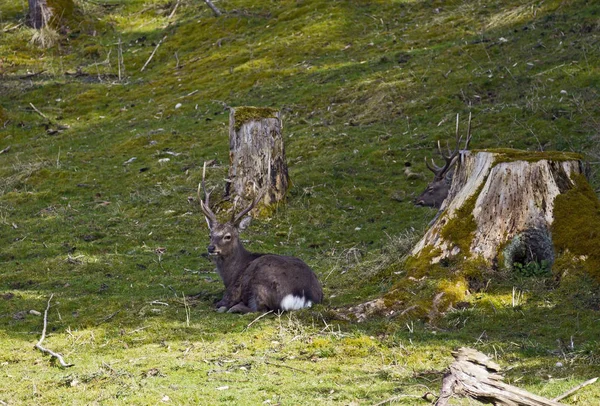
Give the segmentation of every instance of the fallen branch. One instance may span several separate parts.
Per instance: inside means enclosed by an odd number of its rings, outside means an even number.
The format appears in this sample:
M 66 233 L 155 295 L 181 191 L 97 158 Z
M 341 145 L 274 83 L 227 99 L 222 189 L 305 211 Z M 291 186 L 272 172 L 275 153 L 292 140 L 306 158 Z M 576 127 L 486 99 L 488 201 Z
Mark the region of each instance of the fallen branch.
M 6 153 L 10 151 L 11 147 L 10 145 L 8 146 L 2 150 L 0 151 L 0 155 Z
M 42 334 L 40 339 L 34 347 L 44 353 L 46 353 L 50 355 L 58 360 L 61 366 L 65 368 L 73 366 L 75 364 L 68 364 L 64 361 L 63 357 L 59 354 L 42 346 L 42 343 L 45 338 L 46 334 L 47 326 L 47 320 L 48 312 L 50 307 L 50 303 L 53 297 L 53 293 L 48 300 L 47 306 L 44 313 L 43 327 Z
M 565 406 L 562 403 L 536 395 L 514 386 L 502 382 L 503 377 L 500 373 L 500 367 L 481 352 L 468 348 L 461 348 L 453 354 L 455 361 L 450 365 L 448 373 L 443 377 L 441 394 L 434 406 L 447 406 L 450 398 L 454 395 L 466 396 L 476 400 L 497 405 L 514 406 Z
M 577 391 L 581 389 L 586 386 L 590 385 L 594 383 L 598 380 L 598 377 L 596 377 L 582 383 L 559 396 L 553 399 L 553 400 L 558 402 L 559 401 L 567 397 L 568 397 Z
M 144 71 L 146 67 L 152 59 L 154 56 L 157 50 L 162 43 L 167 37 L 166 34 L 159 42 L 156 46 L 148 59 L 141 69 L 140 72 Z

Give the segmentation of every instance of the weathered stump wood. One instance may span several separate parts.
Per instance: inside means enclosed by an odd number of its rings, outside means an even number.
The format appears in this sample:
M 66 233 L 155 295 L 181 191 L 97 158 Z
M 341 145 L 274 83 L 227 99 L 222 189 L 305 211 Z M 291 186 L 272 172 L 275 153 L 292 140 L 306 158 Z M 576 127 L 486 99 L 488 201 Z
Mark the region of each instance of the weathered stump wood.
M 232 199 L 241 206 L 246 206 L 256 198 L 258 192 L 266 189 L 262 202 L 267 206 L 281 201 L 285 198 L 289 185 L 288 171 L 282 134 L 282 124 L 280 114 L 277 110 L 269 108 L 240 107 L 230 109 L 229 133 L 230 139 L 230 164 L 227 183 L 225 189 L 225 196 Z
M 517 406 L 564 406 L 564 404 L 534 394 L 503 382 L 503 377 L 500 373 L 500 367 L 481 352 L 464 347 L 453 353 L 455 360 L 450 366 L 443 379 L 440 397 L 434 406 L 446 406 L 453 395 L 466 396 L 482 402 L 496 405 Z
M 573 176 L 583 173 L 583 165 L 578 155 L 567 153 L 542 153 L 508 150 L 481 152 L 462 151 L 453 179 L 448 197 L 441 206 L 439 215 L 422 239 L 414 247 L 412 255 L 418 255 L 426 249 L 434 254 L 431 262 L 435 263 L 443 259 L 458 255 L 466 257 L 479 256 L 492 263 L 502 260 L 509 265 L 512 260 L 547 262 L 552 264 L 554 257 L 550 228 L 554 220 L 554 200 L 558 195 L 566 192 L 574 186 Z M 519 252 L 527 258 L 503 258 L 508 246 L 510 252 Z
M 28 0 L 29 5 L 28 22 L 27 20 L 28 25 L 35 29 L 40 29 L 46 26 L 51 16 L 51 11 L 48 6 L 47 0 Z

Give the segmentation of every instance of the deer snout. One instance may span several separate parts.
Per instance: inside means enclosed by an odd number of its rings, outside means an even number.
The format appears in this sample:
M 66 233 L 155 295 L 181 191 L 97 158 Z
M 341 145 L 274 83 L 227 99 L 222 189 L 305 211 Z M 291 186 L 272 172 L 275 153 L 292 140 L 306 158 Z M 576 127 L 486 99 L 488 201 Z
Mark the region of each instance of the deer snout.
M 207 249 L 208 253 L 212 255 L 216 255 L 217 253 L 216 247 L 212 244 L 207 247 Z

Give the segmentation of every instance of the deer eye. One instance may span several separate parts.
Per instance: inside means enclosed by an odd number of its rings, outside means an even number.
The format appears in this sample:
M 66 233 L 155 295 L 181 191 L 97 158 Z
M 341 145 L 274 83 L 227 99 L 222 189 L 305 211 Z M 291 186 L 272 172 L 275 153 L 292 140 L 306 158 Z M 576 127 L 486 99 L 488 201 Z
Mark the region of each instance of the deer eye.
M 231 240 L 231 236 L 230 234 L 226 234 L 223 238 L 224 241 L 229 241 Z

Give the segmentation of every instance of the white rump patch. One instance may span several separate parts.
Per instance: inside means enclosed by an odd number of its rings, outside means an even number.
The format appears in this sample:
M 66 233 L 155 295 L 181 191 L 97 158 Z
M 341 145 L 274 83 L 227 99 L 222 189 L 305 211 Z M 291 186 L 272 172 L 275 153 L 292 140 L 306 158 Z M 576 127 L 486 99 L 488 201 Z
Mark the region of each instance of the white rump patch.
M 312 302 L 304 297 L 299 297 L 291 294 L 287 294 L 282 300 L 280 304 L 280 308 L 285 311 L 296 310 L 312 306 Z

